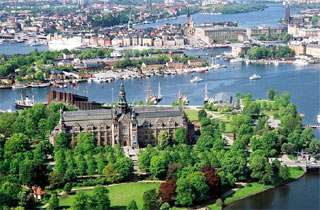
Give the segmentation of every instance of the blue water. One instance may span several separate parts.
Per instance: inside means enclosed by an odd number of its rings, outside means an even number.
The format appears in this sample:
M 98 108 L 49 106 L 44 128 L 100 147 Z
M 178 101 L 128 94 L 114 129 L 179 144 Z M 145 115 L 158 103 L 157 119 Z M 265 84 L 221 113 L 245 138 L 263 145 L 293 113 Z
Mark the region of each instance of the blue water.
M 205 15 L 198 13 L 191 16 L 194 22 L 198 25 L 202 23 L 209 22 L 222 22 L 227 21 L 238 22 L 239 27 L 247 28 L 248 27 L 260 25 L 277 26 L 277 21 L 285 16 L 285 7 L 281 5 L 277 4 L 273 4 L 268 6 L 269 7 L 262 11 L 257 11 L 246 13 L 231 14 L 215 15 Z M 173 20 L 164 21 L 160 21 L 155 23 L 143 24 L 138 24 L 133 27 L 140 28 L 155 27 L 163 25 L 167 23 L 171 24 L 176 23 L 182 24 L 186 23 L 186 17 L 180 17 Z M 291 11 L 292 14 L 298 11 L 293 9 Z
M 31 46 L 24 43 L 4 43 L 0 44 L 0 54 L 26 54 L 35 49 L 38 49 L 39 52 L 46 50 L 48 50 L 48 46 L 44 45 L 38 46 Z

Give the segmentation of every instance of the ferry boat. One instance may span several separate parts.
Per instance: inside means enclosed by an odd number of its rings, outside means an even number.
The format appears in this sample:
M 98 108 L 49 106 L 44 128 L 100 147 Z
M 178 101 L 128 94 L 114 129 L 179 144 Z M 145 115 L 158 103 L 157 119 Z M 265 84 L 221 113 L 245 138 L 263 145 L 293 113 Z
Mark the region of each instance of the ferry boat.
M 248 78 L 251 80 L 254 80 L 261 79 L 261 76 L 257 74 L 254 74 Z
M 13 90 L 22 89 L 29 87 L 28 86 L 21 84 L 14 84 L 12 87 Z
M 195 83 L 203 81 L 203 79 L 199 77 L 195 76 L 197 77 L 195 77 L 189 81 L 192 83 Z
M 50 86 L 51 83 L 49 82 L 45 83 L 32 83 L 31 86 L 33 88 L 42 88 Z
M 35 103 L 34 99 L 34 95 L 32 99 L 33 100 L 29 99 L 29 98 L 27 95 L 24 101 L 21 94 L 21 100 L 17 100 L 16 99 L 15 104 L 18 109 L 22 109 L 29 108 L 33 107 Z
M 293 62 L 293 64 L 302 66 L 310 64 L 308 62 L 308 61 L 301 59 L 297 59 L 297 60 Z

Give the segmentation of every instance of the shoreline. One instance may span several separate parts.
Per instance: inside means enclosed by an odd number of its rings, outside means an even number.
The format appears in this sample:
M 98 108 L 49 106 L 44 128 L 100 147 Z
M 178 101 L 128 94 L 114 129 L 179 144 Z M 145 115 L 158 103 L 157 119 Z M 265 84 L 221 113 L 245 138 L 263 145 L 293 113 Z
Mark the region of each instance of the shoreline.
M 265 192 L 269 190 L 274 189 L 278 187 L 283 186 L 292 182 L 300 180 L 301 178 L 305 176 L 307 172 L 303 171 L 305 172 L 300 176 L 296 178 L 286 181 L 285 182 L 278 185 L 274 186 L 271 187 L 258 192 L 253 193 L 253 194 L 248 195 L 238 199 L 231 201 L 227 204 L 223 205 L 222 210 L 224 209 L 229 205 L 238 201 L 254 196 L 261 193 Z M 246 184 L 248 184 L 247 182 Z

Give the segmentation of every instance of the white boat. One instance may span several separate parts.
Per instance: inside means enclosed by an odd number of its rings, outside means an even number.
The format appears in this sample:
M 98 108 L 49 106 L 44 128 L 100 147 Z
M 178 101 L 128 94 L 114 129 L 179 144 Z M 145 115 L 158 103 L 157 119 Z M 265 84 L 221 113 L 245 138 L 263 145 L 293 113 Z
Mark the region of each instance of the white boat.
M 232 59 L 231 58 L 230 63 L 242 63 L 243 61 L 243 59 L 241 58 L 234 58 L 236 59 Z
M 93 82 L 93 78 L 89 78 L 88 80 L 88 84 L 89 83 Z
M 24 101 L 21 94 L 21 100 L 16 100 L 15 103 L 16 107 L 20 109 L 31 108 L 33 105 L 34 107 L 35 102 L 34 99 L 34 95 L 32 99 L 32 100 L 28 98 L 30 97 L 26 96 L 26 98 Z
M 297 60 L 293 62 L 293 64 L 302 66 L 310 64 L 308 62 L 308 61 L 301 59 L 297 59 Z
M 102 83 L 104 81 L 100 78 L 93 78 L 93 82 L 98 83 Z
M 254 74 L 248 78 L 251 80 L 254 80 L 261 79 L 261 76 L 257 74 Z
M 279 60 L 278 62 L 277 60 L 272 63 L 276 66 L 280 65 L 279 64 Z
M 195 83 L 203 81 L 203 79 L 199 77 L 195 76 L 197 77 L 195 77 L 189 81 L 192 83 Z
M 320 114 L 318 114 L 317 117 L 317 121 L 320 125 Z
M 49 41 L 48 46 L 49 44 L 49 50 L 58 50 L 69 49 L 67 50 L 83 48 L 82 39 L 81 37 L 74 37 L 72 38 L 64 38 L 57 40 L 53 40 Z
M 27 86 L 22 84 L 14 84 L 12 87 L 13 90 L 22 89 L 27 88 Z
M 34 88 L 42 88 L 50 86 L 51 83 L 49 82 L 45 83 L 35 83 L 31 84 L 31 87 Z

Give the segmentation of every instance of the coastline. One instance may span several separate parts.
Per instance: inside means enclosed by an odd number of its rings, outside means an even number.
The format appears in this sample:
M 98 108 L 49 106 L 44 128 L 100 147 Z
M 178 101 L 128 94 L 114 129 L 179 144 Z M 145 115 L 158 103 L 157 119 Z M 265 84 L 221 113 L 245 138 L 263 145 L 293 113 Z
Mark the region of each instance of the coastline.
M 246 196 L 233 200 L 226 204 L 225 203 L 221 209 L 225 209 L 228 205 L 244 199 L 254 196 L 261 193 L 265 192 L 269 190 L 274 189 L 278 187 L 283 186 L 292 182 L 300 180 L 301 178 L 305 176 L 307 172 L 303 171 L 304 173 L 298 177 L 297 178 L 293 178 L 282 183 L 262 190 Z M 232 193 L 231 195 L 233 195 Z

